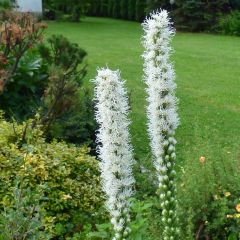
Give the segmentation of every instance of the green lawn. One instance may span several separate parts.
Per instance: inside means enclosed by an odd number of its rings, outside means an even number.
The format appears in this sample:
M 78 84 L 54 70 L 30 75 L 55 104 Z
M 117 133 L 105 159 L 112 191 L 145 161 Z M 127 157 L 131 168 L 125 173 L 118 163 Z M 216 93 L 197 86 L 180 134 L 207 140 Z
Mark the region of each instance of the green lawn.
M 239 160 L 240 150 L 240 78 L 240 38 L 202 34 L 177 33 L 173 43 L 175 51 L 173 59 L 176 67 L 178 89 L 177 94 L 180 100 L 179 109 L 181 124 L 177 132 L 178 146 L 178 161 L 198 161 L 200 156 L 204 156 L 208 159 L 214 161 L 224 160 L 227 156 Z M 81 23 L 49 22 L 48 34 L 62 34 L 88 51 L 88 74 L 85 80 L 87 85 L 93 87 L 89 80 L 95 77 L 97 67 L 108 67 L 114 69 L 119 68 L 122 72 L 122 77 L 127 80 L 127 87 L 131 91 L 132 113 L 132 129 L 133 143 L 137 157 L 143 160 L 149 158 L 148 138 L 146 132 L 144 81 L 142 79 L 142 62 L 141 55 L 143 50 L 141 44 L 141 36 L 142 32 L 140 24 L 133 22 L 114 20 L 102 18 L 85 18 Z

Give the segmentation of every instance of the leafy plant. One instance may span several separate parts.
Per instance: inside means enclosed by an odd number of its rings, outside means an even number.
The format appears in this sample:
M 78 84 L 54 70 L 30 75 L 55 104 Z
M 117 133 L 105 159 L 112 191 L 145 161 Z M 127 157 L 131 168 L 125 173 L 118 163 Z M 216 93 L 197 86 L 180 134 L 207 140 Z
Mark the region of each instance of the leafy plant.
M 5 11 L 1 16 L 0 61 L 0 107 L 5 110 L 6 117 L 9 119 L 13 117 L 19 120 L 23 120 L 27 117 L 32 116 L 34 112 L 39 105 L 40 99 L 43 94 L 46 81 L 46 69 L 40 56 L 34 47 L 42 40 L 44 31 L 46 27 L 46 25 L 37 21 L 30 13 L 20 13 L 9 11 Z
M 237 225 L 235 217 L 230 218 L 227 216 L 237 214 L 236 207 L 238 200 L 238 194 L 240 190 L 239 179 L 239 171 L 238 160 L 234 157 L 230 158 L 226 151 L 222 151 L 222 159 L 215 159 L 208 157 L 208 151 L 202 156 L 195 160 L 191 159 L 187 160 L 185 165 L 179 170 L 179 180 L 177 190 L 180 209 L 180 221 L 183 234 L 183 239 L 185 239 L 187 234 L 190 240 L 192 235 L 197 239 L 207 238 L 214 239 L 227 239 L 233 229 L 235 229 Z M 207 144 L 209 150 L 214 151 L 214 144 L 209 142 Z
M 14 5 L 14 2 L 11 0 L 1 0 L 0 5 L 0 12 L 3 11 L 11 9 Z
M 9 119 L 14 118 L 20 121 L 33 117 L 37 111 L 40 115 L 42 130 L 49 140 L 55 137 L 56 138 L 80 144 L 84 142 L 92 143 L 93 136 L 96 126 L 93 115 L 93 104 L 88 90 L 82 87 L 82 81 L 86 73 L 87 64 L 85 60 L 87 53 L 76 44 L 72 43 L 65 37 L 54 35 L 48 39 L 48 45 L 40 44 L 46 25 L 35 20 L 30 14 L 26 14 L 9 12 L 5 12 L 2 16 L 0 46 L 0 108 L 5 111 L 5 116 Z M 35 120 L 31 126 L 35 127 Z M 34 47 L 39 44 L 38 48 Z
M 150 199 L 143 201 L 142 201 L 135 199 L 132 200 L 132 212 L 133 216 L 132 219 L 133 219 L 130 225 L 131 231 L 130 239 L 133 240 L 142 240 L 146 239 L 147 236 L 148 238 L 149 222 L 150 218 L 149 217 L 150 213 L 149 211 L 153 206 L 154 205 L 151 198 Z
M 46 228 L 44 231 L 43 220 L 44 216 L 43 212 L 41 208 L 40 201 L 42 197 L 41 192 L 39 186 L 37 191 L 33 191 L 29 188 L 23 190 L 18 182 L 14 188 L 13 186 L 13 197 L 10 204 L 4 207 L 4 211 L 1 211 L 0 220 L 0 240 L 22 240 L 26 239 L 33 240 L 44 240 L 50 239 L 50 234 L 47 233 Z
M 143 201 L 137 200 L 139 199 L 132 198 L 131 201 L 132 205 L 131 206 L 132 220 L 130 224 L 131 232 L 129 238 L 129 240 L 142 240 L 147 239 L 147 238 L 149 234 L 148 229 L 149 231 L 149 221 L 151 213 L 150 209 L 151 209 L 154 204 L 154 203 L 151 198 L 147 200 Z M 95 240 L 106 239 L 111 239 L 113 236 L 113 232 L 114 232 L 111 224 L 109 223 L 104 223 L 102 224 L 98 224 L 96 225 L 96 229 L 94 231 L 90 231 L 86 234 L 86 238 L 89 239 Z
M 93 231 L 88 232 L 86 236 L 88 240 L 89 239 L 95 240 L 99 239 L 97 240 L 104 239 L 111 239 L 113 236 L 113 231 L 112 227 L 110 223 L 104 223 L 102 224 L 97 224 L 96 227 L 96 231 L 93 232 Z
M 82 64 L 87 54 L 86 51 L 79 47 L 78 44 L 72 43 L 65 37 L 61 35 L 52 35 L 48 40 L 49 46 L 43 44 L 39 46 L 39 51 L 42 57 L 46 60 L 48 64 L 53 65 L 60 66 L 64 71 L 66 75 L 80 75 L 79 77 L 80 81 L 82 78 L 86 73 L 86 65 L 84 65 L 78 70 L 79 65 Z
M 9 119 L 13 117 L 19 120 L 24 120 L 29 117 L 33 116 L 41 104 L 41 98 L 47 85 L 47 77 L 48 77 L 46 64 L 44 64 L 43 60 L 35 48 L 28 51 L 22 56 L 20 60 L 17 68 L 12 79 L 8 84 L 4 91 L 4 94 L 0 95 L 0 108 L 5 111 L 5 116 Z
M 54 141 L 50 143 L 46 143 L 39 126 L 31 127 L 34 121 L 30 120 L 21 124 L 7 122 L 0 116 L 0 142 L 1 146 L 0 157 L 0 209 L 8 206 L 12 207 L 11 203 L 12 189 L 15 184 L 15 180 L 17 176 L 21 178 L 21 187 L 33 191 L 40 185 L 44 185 L 45 187 L 42 192 L 41 207 L 45 212 L 44 219 L 44 227 L 54 236 L 62 237 L 66 235 L 70 236 L 77 232 L 81 232 L 81 229 L 88 224 L 93 225 L 103 219 L 105 219 L 106 214 L 101 209 L 103 201 L 103 195 L 100 186 L 100 181 L 98 163 L 93 156 L 88 155 L 89 149 L 85 147 L 78 147 L 61 142 Z M 24 137 L 25 141 L 21 141 Z M 61 232 L 60 228 L 64 229 Z
M 218 27 L 220 32 L 227 35 L 233 35 L 240 36 L 240 11 L 234 11 L 229 14 L 225 16 L 220 17 Z
M 31 14 L 27 13 L 18 13 L 10 11 L 6 11 L 1 17 L 0 26 L 0 32 L 1 36 L 0 41 L 0 65 L 5 68 L 1 69 L 2 74 L 0 77 L 0 93 L 2 94 L 8 83 L 12 81 L 18 67 L 20 61 L 24 54 L 37 43 L 42 40 L 43 35 L 46 25 L 42 23 L 36 21 Z
M 82 143 L 87 141 L 90 143 L 93 137 L 96 126 L 93 114 L 93 104 L 88 89 L 82 88 L 82 81 L 86 73 L 86 69 L 87 65 L 85 61 L 87 53 L 76 44 L 72 43 L 66 38 L 60 35 L 53 35 L 48 41 L 49 45 L 45 45 L 43 44 L 39 46 L 39 51 L 42 57 L 49 67 L 49 81 L 44 94 L 43 100 L 44 104 L 40 112 L 41 116 L 41 122 L 44 127 L 43 130 L 49 139 L 53 137 L 76 143 Z

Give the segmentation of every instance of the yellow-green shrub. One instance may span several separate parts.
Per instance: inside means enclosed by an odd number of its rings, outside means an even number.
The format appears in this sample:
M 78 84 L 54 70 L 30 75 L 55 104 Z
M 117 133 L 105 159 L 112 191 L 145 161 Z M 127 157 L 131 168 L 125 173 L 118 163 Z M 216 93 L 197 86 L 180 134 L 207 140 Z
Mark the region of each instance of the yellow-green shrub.
M 44 196 L 41 205 L 46 212 L 46 216 L 45 220 L 48 228 L 53 228 L 56 223 L 58 227 L 68 223 L 70 230 L 82 228 L 86 222 L 84 216 L 88 219 L 88 223 L 94 215 L 94 221 L 100 217 L 98 211 L 102 203 L 102 196 L 100 184 L 100 180 L 97 160 L 88 154 L 90 150 L 86 147 L 78 147 L 61 142 L 54 141 L 48 144 L 43 137 L 42 139 L 41 132 L 38 127 L 32 128 L 33 122 L 29 121 L 20 125 L 15 123 L 10 123 L 4 120 L 0 113 L 0 208 L 11 204 L 12 192 L 16 178 L 20 179 L 22 187 L 31 187 L 33 190 L 40 185 L 44 188 Z M 67 231 L 58 229 L 56 234 L 60 235 Z

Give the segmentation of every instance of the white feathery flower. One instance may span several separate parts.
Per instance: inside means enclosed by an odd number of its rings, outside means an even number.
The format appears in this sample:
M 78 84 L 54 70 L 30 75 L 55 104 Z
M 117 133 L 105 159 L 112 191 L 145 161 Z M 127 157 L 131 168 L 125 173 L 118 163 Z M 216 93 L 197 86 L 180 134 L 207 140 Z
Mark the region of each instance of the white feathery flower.
M 175 131 L 178 126 L 179 122 L 177 111 L 177 105 L 178 101 L 175 95 L 176 84 L 175 83 L 175 74 L 173 65 L 170 60 L 172 49 L 170 45 L 175 32 L 166 10 L 162 10 L 159 12 L 151 13 L 150 18 L 146 19 L 142 25 L 144 30 L 143 45 L 145 49 L 143 56 L 144 60 L 144 77 L 147 87 L 146 91 L 148 104 L 147 108 L 148 124 L 148 129 L 154 161 L 154 165 L 156 169 L 159 183 L 159 189 L 161 205 L 164 213 L 171 211 L 176 211 L 176 206 L 170 204 L 171 198 L 175 193 L 172 183 L 175 177 L 175 171 L 173 170 L 175 163 L 176 154 L 175 153 L 175 147 L 176 141 L 174 137 Z M 169 239 L 169 227 L 176 227 L 177 223 L 177 219 L 171 219 L 167 221 L 162 215 L 162 221 L 164 224 L 164 238 Z M 178 235 L 174 235 L 174 239 L 178 239 Z
M 122 239 L 123 233 L 126 235 L 127 222 L 129 218 L 130 198 L 133 194 L 133 185 L 135 182 L 132 172 L 132 167 L 134 163 L 132 146 L 131 146 L 130 141 L 129 126 L 130 122 L 128 119 L 129 108 L 127 96 L 127 93 L 124 87 L 124 81 L 121 80 L 119 71 L 113 71 L 109 69 L 99 69 L 95 81 L 96 119 L 99 125 L 99 130 L 97 134 L 98 150 L 99 158 L 101 161 L 100 165 L 103 189 L 107 197 L 106 206 L 112 218 L 111 221 L 116 232 L 115 239 Z
M 144 64 L 145 80 L 147 87 L 146 91 L 148 94 L 148 105 L 147 109 L 148 119 L 148 128 L 151 141 L 151 145 L 155 159 L 162 159 L 164 152 L 164 146 L 170 135 L 170 133 L 174 133 L 178 125 L 179 121 L 177 113 L 177 100 L 175 96 L 175 90 L 176 86 L 175 82 L 175 75 L 172 63 L 171 63 L 169 58 L 171 54 L 172 50 L 170 43 L 175 33 L 175 31 L 169 19 L 167 11 L 164 10 L 151 14 L 150 18 L 145 20 L 146 21 L 142 24 L 144 31 L 143 43 L 145 50 L 143 56 L 145 60 Z M 159 163 L 157 163 L 158 168 L 159 170 Z M 170 145 L 170 149 L 174 146 Z

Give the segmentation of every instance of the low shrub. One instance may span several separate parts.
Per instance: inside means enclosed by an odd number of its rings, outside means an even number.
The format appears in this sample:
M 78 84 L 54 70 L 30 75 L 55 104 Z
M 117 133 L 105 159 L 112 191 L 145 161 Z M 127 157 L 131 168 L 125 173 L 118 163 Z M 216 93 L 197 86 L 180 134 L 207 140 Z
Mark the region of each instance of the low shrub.
M 233 35 L 240 36 L 240 11 L 234 11 L 229 14 L 225 16 L 220 17 L 218 27 L 220 33 L 228 35 Z
M 89 224 L 93 226 L 100 219 L 105 216 L 100 210 L 103 203 L 98 166 L 98 162 L 93 157 L 88 154 L 89 150 L 85 147 L 78 148 L 73 145 L 69 145 L 64 142 L 60 142 L 54 141 L 50 143 L 46 143 L 38 126 L 33 129 L 30 127 L 33 122 L 30 120 L 21 124 L 7 122 L 1 116 L 0 121 L 0 142 L 1 146 L 0 157 L 0 208 L 2 209 L 12 205 L 12 194 L 17 176 L 21 179 L 21 187 L 25 189 L 30 189 L 34 192 L 40 185 L 44 186 L 43 193 L 43 197 L 41 201 L 41 206 L 46 213 L 44 219 L 44 227 L 54 236 L 62 237 L 66 235 L 69 236 L 75 232 L 81 232 L 83 228 Z

